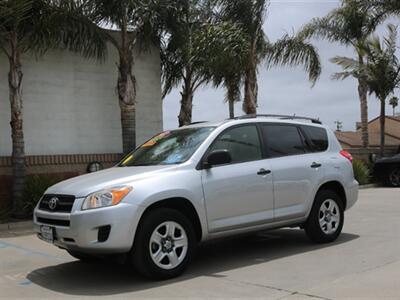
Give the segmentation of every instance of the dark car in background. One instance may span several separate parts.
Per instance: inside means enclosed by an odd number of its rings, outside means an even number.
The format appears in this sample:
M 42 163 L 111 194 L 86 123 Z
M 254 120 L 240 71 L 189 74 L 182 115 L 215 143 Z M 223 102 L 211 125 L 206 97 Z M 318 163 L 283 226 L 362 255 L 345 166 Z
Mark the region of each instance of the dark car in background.
M 386 185 L 396 187 L 400 187 L 400 153 L 392 157 L 382 158 L 376 161 L 374 165 L 374 176 Z

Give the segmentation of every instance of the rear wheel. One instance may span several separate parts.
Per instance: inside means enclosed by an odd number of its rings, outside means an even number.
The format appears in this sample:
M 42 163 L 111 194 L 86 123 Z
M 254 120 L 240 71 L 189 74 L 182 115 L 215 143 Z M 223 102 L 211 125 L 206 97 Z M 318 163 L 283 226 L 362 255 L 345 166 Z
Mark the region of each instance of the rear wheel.
M 340 235 L 344 221 L 344 214 L 343 201 L 335 192 L 328 190 L 321 190 L 316 196 L 313 207 L 304 228 L 307 235 L 312 241 L 319 243 L 326 243 L 333 242 Z
M 161 208 L 148 213 L 141 222 L 136 234 L 134 245 L 131 253 L 134 266 L 139 272 L 147 277 L 158 279 L 166 279 L 175 277 L 181 274 L 187 266 L 194 252 L 197 242 L 193 226 L 186 216 L 176 210 L 165 208 Z

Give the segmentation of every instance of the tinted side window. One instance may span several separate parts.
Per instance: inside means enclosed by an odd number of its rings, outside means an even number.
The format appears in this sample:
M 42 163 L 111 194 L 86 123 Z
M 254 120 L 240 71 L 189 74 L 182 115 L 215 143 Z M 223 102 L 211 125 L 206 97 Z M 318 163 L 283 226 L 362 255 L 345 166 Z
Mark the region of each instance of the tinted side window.
M 229 129 L 219 136 L 211 147 L 210 151 L 226 149 L 229 150 L 232 157 L 232 163 L 238 163 L 242 162 L 258 160 L 262 158 L 260 142 L 257 129 L 255 125 L 245 126 L 237 127 Z
M 268 125 L 270 124 L 262 126 L 263 137 L 266 142 L 267 152 L 270 157 L 277 157 L 293 155 L 301 154 L 305 154 L 305 149 L 298 129 L 296 126 L 280 125 Z
M 326 130 L 322 128 L 309 126 L 301 126 L 302 129 L 308 138 L 311 144 L 311 151 L 316 152 L 322 152 L 327 150 L 328 146 L 328 138 Z

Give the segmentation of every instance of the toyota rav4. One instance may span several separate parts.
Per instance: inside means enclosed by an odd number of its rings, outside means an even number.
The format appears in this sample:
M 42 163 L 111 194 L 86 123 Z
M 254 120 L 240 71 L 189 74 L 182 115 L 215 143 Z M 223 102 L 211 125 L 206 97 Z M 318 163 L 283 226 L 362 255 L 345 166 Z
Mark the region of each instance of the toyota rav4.
M 311 240 L 318 243 L 327 243 L 336 240 L 341 232 L 344 221 L 344 211 L 353 206 L 358 197 L 358 184 L 353 175 L 351 155 L 342 149 L 333 132 L 315 119 L 284 116 L 259 115 L 242 117 L 217 123 L 198 123 L 158 134 L 140 146 L 121 160 L 115 167 L 64 181 L 48 188 L 34 211 L 34 224 L 38 237 L 67 251 L 73 256 L 81 260 L 113 254 L 124 254 L 141 274 L 154 278 L 169 278 L 179 275 L 189 263 L 198 244 L 207 240 L 281 227 L 301 227 Z

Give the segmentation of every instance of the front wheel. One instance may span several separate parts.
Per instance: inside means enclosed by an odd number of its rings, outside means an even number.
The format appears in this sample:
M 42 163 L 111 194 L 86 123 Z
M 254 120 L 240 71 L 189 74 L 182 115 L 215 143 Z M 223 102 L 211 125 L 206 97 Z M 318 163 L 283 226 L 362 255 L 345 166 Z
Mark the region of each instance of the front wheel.
M 134 266 L 143 275 L 150 278 L 161 279 L 166 279 L 175 277 L 181 274 L 187 266 L 194 252 L 197 242 L 193 226 L 186 216 L 176 210 L 165 208 L 160 208 L 145 215 L 139 226 L 137 231 L 133 248 L 131 253 Z
M 335 192 L 328 190 L 321 190 L 316 196 L 313 207 L 304 228 L 307 235 L 312 241 L 319 243 L 327 243 L 335 241 L 340 234 L 341 233 L 344 221 L 344 214 L 343 201 Z
M 388 178 L 388 182 L 390 186 L 395 187 L 400 187 L 400 167 L 398 168 L 394 168 L 394 169 L 390 171 Z

